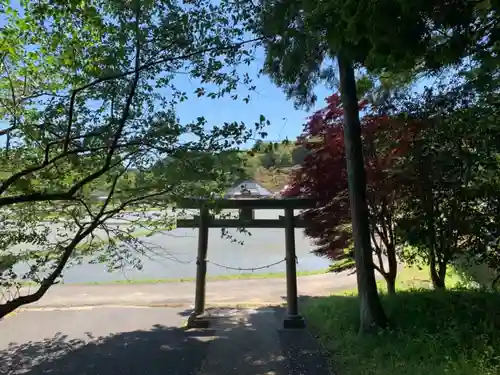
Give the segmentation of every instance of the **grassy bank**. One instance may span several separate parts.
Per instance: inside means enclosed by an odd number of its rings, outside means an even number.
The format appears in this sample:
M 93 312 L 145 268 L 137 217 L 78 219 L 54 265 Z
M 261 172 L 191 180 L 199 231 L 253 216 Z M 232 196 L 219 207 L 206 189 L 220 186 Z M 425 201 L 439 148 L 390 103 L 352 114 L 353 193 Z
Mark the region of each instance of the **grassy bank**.
M 448 281 L 449 291 L 441 292 L 430 290 L 430 281 L 427 272 L 411 269 L 407 269 L 400 273 L 398 284 L 398 293 L 395 297 L 382 294 L 382 300 L 391 323 L 391 328 L 376 335 L 358 336 L 358 305 L 355 291 L 347 291 L 323 298 L 310 298 L 304 305 L 303 311 L 311 327 L 317 334 L 322 345 L 329 355 L 330 364 L 335 374 L 344 375 L 487 375 L 500 374 L 500 294 L 458 288 L 459 277 L 455 274 L 450 274 Z M 382 293 L 384 289 L 383 282 L 379 282 Z
M 166 283 L 189 282 L 195 281 L 195 277 L 191 278 L 169 278 L 147 279 L 138 279 L 122 280 L 106 282 L 96 282 L 74 283 L 67 283 L 65 284 L 78 285 L 94 285 L 117 284 L 151 284 Z M 285 278 L 286 274 L 283 272 L 278 272 L 276 273 L 244 273 L 224 275 L 214 276 L 208 276 L 207 280 L 211 281 L 224 280 L 267 279 L 280 278 Z M 310 271 L 297 271 L 297 276 L 307 276 L 323 274 L 328 272 L 327 268 L 322 270 Z

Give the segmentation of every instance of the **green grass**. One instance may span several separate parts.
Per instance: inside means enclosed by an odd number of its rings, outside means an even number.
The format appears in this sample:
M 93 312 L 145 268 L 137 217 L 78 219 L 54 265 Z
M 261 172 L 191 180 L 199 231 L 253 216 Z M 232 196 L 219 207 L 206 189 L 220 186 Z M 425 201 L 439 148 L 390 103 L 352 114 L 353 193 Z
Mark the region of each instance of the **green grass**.
M 348 258 L 345 259 L 333 262 L 328 269 L 332 272 L 341 272 L 345 270 L 352 269 L 356 266 L 355 265 L 354 259 Z
M 102 282 L 65 283 L 61 281 L 61 284 L 72 285 L 99 285 L 122 284 L 157 284 L 166 283 L 189 282 L 194 282 L 196 278 L 159 278 L 157 279 L 138 279 L 122 280 Z M 224 280 L 238 280 L 261 279 L 286 278 L 286 274 L 283 272 L 278 272 L 276 273 L 245 273 L 225 275 L 215 276 L 208 276 L 207 280 L 211 281 Z M 328 268 L 323 270 L 309 271 L 297 271 L 297 276 L 309 276 L 323 274 L 328 272 Z M 39 285 L 34 282 L 27 281 L 20 283 L 25 286 L 34 286 Z
M 318 335 L 320 342 L 328 354 L 331 366 L 335 374 L 348 375 L 500 375 L 500 294 L 458 288 L 461 279 L 451 271 L 448 280 L 448 286 L 455 289 L 443 292 L 430 290 L 430 281 L 426 272 L 413 269 L 406 269 L 400 274 L 397 287 L 398 293 L 394 296 L 389 296 L 384 293 L 383 282 L 380 282 L 383 303 L 391 324 L 389 329 L 377 333 L 362 336 L 358 336 L 358 303 L 354 290 L 344 291 L 325 298 L 311 298 L 304 303 L 303 311 L 313 331 Z
M 164 283 L 187 282 L 191 282 L 195 281 L 195 278 L 161 278 L 157 279 L 140 279 L 122 280 L 107 282 L 96 282 L 74 283 L 70 283 L 76 285 L 94 285 L 117 284 L 153 284 Z M 206 280 L 213 281 L 221 280 L 254 279 L 262 279 L 283 278 L 287 275 L 283 272 L 279 272 L 277 273 L 245 273 L 225 275 L 215 276 L 208 276 Z M 310 271 L 298 271 L 296 276 L 308 276 L 328 273 L 327 268 L 322 270 Z

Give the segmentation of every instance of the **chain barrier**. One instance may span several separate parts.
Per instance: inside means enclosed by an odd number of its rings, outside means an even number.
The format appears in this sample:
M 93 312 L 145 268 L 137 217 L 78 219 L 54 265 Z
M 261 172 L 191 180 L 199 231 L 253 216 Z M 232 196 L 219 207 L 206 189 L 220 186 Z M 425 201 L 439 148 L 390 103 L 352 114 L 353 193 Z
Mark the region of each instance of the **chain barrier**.
M 209 260 L 206 260 L 206 262 L 214 265 L 218 267 L 230 270 L 241 271 L 249 271 L 253 272 L 255 271 L 273 267 L 284 262 L 286 262 L 286 256 L 285 258 L 279 261 L 266 265 L 257 267 L 249 268 L 233 267 L 220 264 L 217 263 Z M 295 255 L 296 263 L 298 263 L 298 259 Z

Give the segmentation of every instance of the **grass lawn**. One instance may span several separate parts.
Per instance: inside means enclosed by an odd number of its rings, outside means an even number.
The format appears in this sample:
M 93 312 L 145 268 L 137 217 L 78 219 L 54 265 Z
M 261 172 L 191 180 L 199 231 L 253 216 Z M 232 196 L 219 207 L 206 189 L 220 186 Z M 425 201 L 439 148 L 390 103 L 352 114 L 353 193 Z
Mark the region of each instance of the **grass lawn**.
M 304 302 L 303 311 L 311 328 L 317 335 L 323 347 L 328 354 L 331 367 L 337 375 L 500 375 L 500 294 L 461 289 L 458 288 L 458 276 L 451 274 L 448 280 L 449 291 L 437 292 L 429 289 L 430 281 L 426 272 L 413 269 L 406 269 L 399 274 L 398 294 L 391 297 L 382 293 L 382 301 L 391 323 L 391 329 L 372 335 L 358 336 L 358 305 L 355 291 L 348 291 L 322 298 L 312 298 Z M 383 293 L 383 282 L 379 282 L 380 288 Z
M 153 284 L 168 283 L 189 282 L 193 282 L 197 279 L 193 278 L 169 278 L 147 279 L 135 279 L 111 281 L 95 282 L 69 283 L 64 283 L 62 280 L 61 284 L 80 285 L 100 285 L 123 284 Z M 238 280 L 265 279 L 286 278 L 286 272 L 277 272 L 275 273 L 243 273 L 214 276 L 207 276 L 207 281 L 230 280 Z M 328 273 L 328 269 L 322 269 L 324 270 L 306 271 L 297 271 L 297 276 L 310 276 Z M 37 283 L 29 281 L 21 282 L 21 286 L 37 286 Z
M 197 279 L 193 278 L 170 278 L 148 279 L 139 279 L 121 280 L 106 282 L 96 282 L 74 283 L 70 284 L 91 285 L 114 284 L 153 284 L 164 283 L 187 282 L 193 282 Z M 262 279 L 285 278 L 287 273 L 283 272 L 277 272 L 275 273 L 243 273 L 213 276 L 207 276 L 208 281 L 226 280 L 247 279 Z M 323 274 L 328 272 L 327 268 L 322 270 L 310 271 L 297 271 L 297 276 L 307 276 Z

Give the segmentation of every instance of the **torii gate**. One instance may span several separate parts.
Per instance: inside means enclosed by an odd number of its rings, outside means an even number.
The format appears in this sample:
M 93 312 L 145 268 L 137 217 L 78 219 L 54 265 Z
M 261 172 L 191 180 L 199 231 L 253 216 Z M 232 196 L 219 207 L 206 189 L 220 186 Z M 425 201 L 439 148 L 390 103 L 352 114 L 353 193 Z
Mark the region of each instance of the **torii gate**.
M 205 296 L 208 241 L 209 228 L 285 228 L 287 306 L 287 314 L 283 323 L 284 328 L 305 328 L 305 319 L 299 314 L 298 307 L 295 241 L 295 228 L 303 228 L 304 224 L 302 220 L 294 215 L 294 210 L 313 207 L 315 202 L 309 199 L 303 198 L 258 198 L 226 199 L 219 198 L 215 199 L 184 199 L 178 207 L 185 209 L 199 209 L 201 214 L 189 219 L 177 219 L 177 228 L 199 228 L 195 301 L 194 311 L 190 316 L 187 324 L 188 328 L 208 328 L 209 322 L 205 315 Z M 275 219 L 254 219 L 254 209 L 284 209 L 285 215 Z M 239 209 L 239 219 L 217 219 L 209 213 L 211 209 Z

